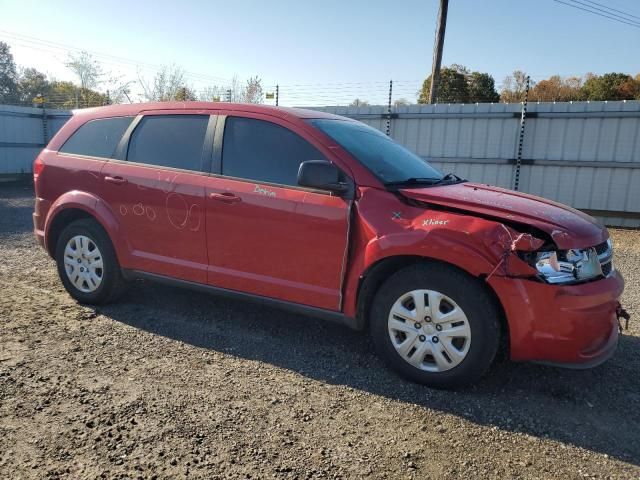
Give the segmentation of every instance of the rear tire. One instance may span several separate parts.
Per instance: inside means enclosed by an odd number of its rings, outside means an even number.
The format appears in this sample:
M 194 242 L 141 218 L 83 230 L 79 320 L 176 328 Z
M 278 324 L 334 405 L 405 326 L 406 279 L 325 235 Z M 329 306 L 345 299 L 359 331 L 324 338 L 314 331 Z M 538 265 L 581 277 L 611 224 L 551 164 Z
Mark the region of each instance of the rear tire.
M 426 262 L 404 268 L 387 279 L 376 293 L 370 315 L 370 332 L 377 352 L 390 367 L 409 380 L 436 388 L 452 389 L 475 382 L 486 372 L 495 357 L 500 342 L 499 310 L 481 282 L 456 268 L 443 264 Z
M 114 300 L 123 292 L 125 285 L 115 251 L 108 235 L 99 223 L 92 219 L 81 219 L 71 223 L 64 228 L 57 241 L 55 256 L 59 276 L 67 292 L 80 303 L 95 305 L 108 303 Z

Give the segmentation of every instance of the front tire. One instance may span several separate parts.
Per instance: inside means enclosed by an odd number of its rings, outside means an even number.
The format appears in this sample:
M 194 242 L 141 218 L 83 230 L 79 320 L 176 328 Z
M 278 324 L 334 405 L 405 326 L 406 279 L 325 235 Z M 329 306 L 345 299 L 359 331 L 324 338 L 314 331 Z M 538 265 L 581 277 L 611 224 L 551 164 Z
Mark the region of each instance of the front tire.
M 109 237 L 102 227 L 93 219 L 81 219 L 71 223 L 65 227 L 57 241 L 55 258 L 57 263 L 58 273 L 65 288 L 70 295 L 80 303 L 96 305 L 110 302 L 122 293 L 124 286 L 124 282 L 114 248 Z
M 409 380 L 436 388 L 454 388 L 475 382 L 484 374 L 491 364 L 497 352 L 500 338 L 499 313 L 494 302 L 480 281 L 453 267 L 443 264 L 425 262 L 404 268 L 387 279 L 377 292 L 373 302 L 370 319 L 372 340 L 378 353 L 390 367 Z

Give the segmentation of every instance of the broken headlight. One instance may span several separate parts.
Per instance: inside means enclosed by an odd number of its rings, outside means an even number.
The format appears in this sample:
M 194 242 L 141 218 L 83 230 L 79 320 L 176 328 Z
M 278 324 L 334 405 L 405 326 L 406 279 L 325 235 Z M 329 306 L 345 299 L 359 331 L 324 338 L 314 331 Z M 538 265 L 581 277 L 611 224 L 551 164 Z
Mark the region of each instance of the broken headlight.
M 538 252 L 535 256 L 535 267 L 543 279 L 547 282 L 552 284 L 573 283 L 589 280 L 603 275 L 602 267 L 595 248 L 590 248 L 586 249 L 576 249 L 552 251 Z

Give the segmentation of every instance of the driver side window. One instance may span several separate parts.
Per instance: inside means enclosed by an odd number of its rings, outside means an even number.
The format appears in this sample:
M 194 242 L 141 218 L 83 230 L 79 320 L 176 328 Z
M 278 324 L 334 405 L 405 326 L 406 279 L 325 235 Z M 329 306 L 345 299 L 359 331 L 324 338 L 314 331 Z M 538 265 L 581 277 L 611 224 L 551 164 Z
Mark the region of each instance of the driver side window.
M 225 123 L 222 157 L 222 175 L 268 183 L 297 186 L 297 176 L 299 167 L 302 162 L 308 160 L 322 160 L 326 158 L 315 147 L 295 133 L 283 127 L 267 121 L 249 118 L 237 117 L 228 117 Z

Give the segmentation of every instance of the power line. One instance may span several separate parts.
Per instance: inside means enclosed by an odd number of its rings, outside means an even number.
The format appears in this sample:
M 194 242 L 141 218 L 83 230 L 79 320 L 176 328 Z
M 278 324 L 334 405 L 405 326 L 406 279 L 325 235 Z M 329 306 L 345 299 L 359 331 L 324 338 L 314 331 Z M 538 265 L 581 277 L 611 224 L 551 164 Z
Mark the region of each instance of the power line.
M 96 57 L 109 60 L 113 63 L 142 67 L 156 71 L 161 70 L 164 66 L 155 64 L 143 62 L 135 60 L 85 49 L 26 35 L 16 33 L 0 29 L 0 36 L 8 37 L 10 39 L 30 43 L 41 47 L 43 46 L 68 52 L 81 52 L 85 51 Z M 185 75 L 194 78 L 199 78 L 205 80 L 213 80 L 230 84 L 232 79 L 187 71 L 184 71 Z
M 640 16 L 634 15 L 614 8 L 606 5 L 601 4 L 597 2 L 589 0 L 583 0 L 588 3 L 603 7 L 609 10 L 620 13 L 625 16 L 632 17 L 636 18 L 640 20 Z
M 569 0 L 570 2 L 579 4 L 584 6 L 590 9 L 599 11 L 612 16 L 618 19 L 625 21 L 629 21 L 633 23 L 638 23 L 636 20 L 630 19 L 616 13 L 611 12 L 615 9 L 609 8 L 611 7 L 603 6 L 606 8 L 600 8 L 596 6 L 592 6 L 579 0 Z M 595 3 L 588 0 L 585 0 L 589 3 Z M 600 5 L 599 3 L 595 5 Z
M 577 9 L 600 16 L 617 22 L 622 23 L 638 28 L 640 28 L 640 23 L 634 23 L 630 20 L 626 22 L 627 18 L 623 20 L 621 16 L 614 17 L 585 8 L 579 6 L 573 3 L 568 3 L 561 0 L 552 0 L 557 3 L 561 4 Z M 582 5 L 586 5 L 584 3 L 578 2 L 574 0 L 573 1 Z M 594 8 L 593 6 L 588 8 Z

